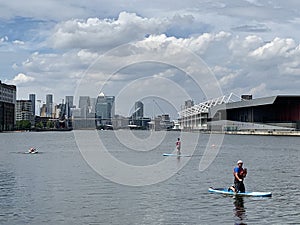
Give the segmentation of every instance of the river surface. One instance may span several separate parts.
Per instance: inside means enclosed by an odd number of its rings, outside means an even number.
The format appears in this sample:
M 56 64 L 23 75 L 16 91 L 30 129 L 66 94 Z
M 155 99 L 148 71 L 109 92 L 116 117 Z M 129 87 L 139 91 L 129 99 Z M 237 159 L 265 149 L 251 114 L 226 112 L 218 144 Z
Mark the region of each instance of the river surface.
M 137 185 L 125 185 L 117 181 L 112 181 L 119 171 L 112 171 L 105 178 L 90 166 L 90 162 L 84 158 L 76 141 L 76 136 L 74 132 L 38 132 L 0 133 L 0 224 L 145 224 L 296 224 L 300 224 L 300 178 L 299 173 L 300 137 L 250 136 L 226 135 L 216 156 L 208 167 L 202 171 L 198 170 L 200 161 L 204 156 L 210 134 L 200 134 L 192 157 L 181 158 L 173 157 L 162 157 L 163 152 L 172 153 L 179 132 L 172 132 L 162 133 L 163 140 L 157 144 L 150 151 L 139 151 L 133 147 L 143 148 L 139 140 L 143 140 L 147 146 L 152 146 L 147 141 L 151 135 L 149 131 L 119 131 L 123 136 L 125 132 L 130 132 L 136 138 L 127 138 L 128 143 L 124 144 L 118 139 L 113 131 L 97 131 L 109 154 L 121 161 L 135 168 L 130 172 L 133 179 L 127 177 L 125 169 L 117 168 L 120 172 L 124 172 L 124 182 L 136 182 Z M 244 197 L 238 198 L 208 193 L 208 187 L 227 187 L 233 183 L 232 169 L 240 158 L 249 171 L 245 181 L 246 191 L 270 191 L 274 194 L 270 198 Z M 178 168 L 168 179 L 159 180 L 163 175 L 161 168 L 156 163 L 167 159 L 166 163 Z M 190 145 L 189 138 L 198 134 L 192 133 L 186 133 L 182 140 L 182 154 L 187 153 Z M 150 175 L 142 170 L 143 165 L 153 165 L 155 179 L 148 179 Z M 140 179 L 140 173 L 145 173 L 145 181 L 154 183 L 142 186 L 133 178 Z M 39 154 L 24 154 L 32 145 L 39 150 Z M 104 167 L 110 164 L 100 159 L 99 163 Z M 90 136 L 89 132 L 96 131 L 81 131 L 81 135 Z M 111 168 L 115 167 L 112 162 Z M 158 183 L 153 182 L 156 178 Z M 99 162 L 95 159 L 93 163 Z

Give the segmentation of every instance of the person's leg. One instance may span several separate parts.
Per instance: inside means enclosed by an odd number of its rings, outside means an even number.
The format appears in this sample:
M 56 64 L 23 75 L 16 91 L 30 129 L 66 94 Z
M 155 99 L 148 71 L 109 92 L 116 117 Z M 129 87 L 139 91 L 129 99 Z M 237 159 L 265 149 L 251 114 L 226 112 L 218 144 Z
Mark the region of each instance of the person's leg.
M 231 191 L 236 192 L 236 190 L 234 186 L 234 185 L 230 186 L 228 189 L 228 191 Z
M 240 184 L 239 191 L 243 193 L 245 192 L 245 186 L 243 182 L 240 182 Z
M 180 155 L 181 154 L 180 149 L 181 148 L 177 147 L 177 154 Z
M 239 192 L 239 186 L 240 186 L 238 181 L 234 181 L 234 188 L 236 193 Z
M 243 181 L 236 181 L 235 184 L 236 192 L 239 192 L 244 193 L 245 191 L 245 187 Z

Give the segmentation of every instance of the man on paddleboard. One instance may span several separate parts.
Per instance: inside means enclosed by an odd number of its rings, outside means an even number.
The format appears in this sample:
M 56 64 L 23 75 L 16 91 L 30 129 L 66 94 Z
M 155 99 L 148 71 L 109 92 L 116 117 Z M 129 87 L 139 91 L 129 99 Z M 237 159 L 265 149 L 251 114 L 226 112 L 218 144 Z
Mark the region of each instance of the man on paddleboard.
M 237 192 L 241 192 L 241 193 L 245 192 L 245 186 L 243 182 L 243 181 L 247 174 L 247 169 L 245 168 L 243 168 L 243 162 L 242 160 L 238 160 L 237 165 L 237 167 L 235 167 L 233 172 L 234 178 L 234 191 Z

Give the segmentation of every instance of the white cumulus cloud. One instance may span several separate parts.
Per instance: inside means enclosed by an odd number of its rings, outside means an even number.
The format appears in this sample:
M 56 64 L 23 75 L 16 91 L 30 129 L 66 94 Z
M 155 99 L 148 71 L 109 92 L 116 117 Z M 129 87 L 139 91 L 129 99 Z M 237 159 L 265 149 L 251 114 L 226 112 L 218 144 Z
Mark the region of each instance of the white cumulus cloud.
M 85 20 L 74 19 L 59 23 L 56 27 L 53 34 L 49 39 L 50 44 L 55 48 L 62 49 L 82 48 L 85 49 L 109 49 L 116 46 L 141 39 L 145 37 L 145 35 L 152 34 L 158 34 L 166 30 L 169 23 L 170 23 L 167 19 L 161 18 L 144 18 L 139 16 L 134 13 L 120 12 L 118 19 L 109 19 L 89 18 Z
M 10 82 L 15 85 L 19 85 L 25 83 L 31 82 L 35 80 L 33 77 L 26 75 L 22 73 L 20 73 L 16 75 Z
M 276 37 L 275 39 L 268 43 L 258 48 L 249 54 L 252 57 L 256 57 L 259 59 L 267 59 L 275 57 L 283 56 L 284 57 L 288 55 L 289 51 L 294 49 L 296 46 L 296 44 L 294 40 L 289 38 L 282 38 Z

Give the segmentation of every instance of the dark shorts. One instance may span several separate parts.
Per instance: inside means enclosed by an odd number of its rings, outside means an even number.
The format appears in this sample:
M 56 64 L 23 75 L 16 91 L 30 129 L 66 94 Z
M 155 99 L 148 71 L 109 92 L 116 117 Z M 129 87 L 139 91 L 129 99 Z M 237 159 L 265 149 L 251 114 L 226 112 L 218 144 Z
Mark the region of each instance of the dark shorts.
M 235 180 L 234 182 L 234 186 L 238 193 L 239 192 L 243 192 L 241 193 L 245 192 L 245 187 L 243 181 L 241 181 Z

